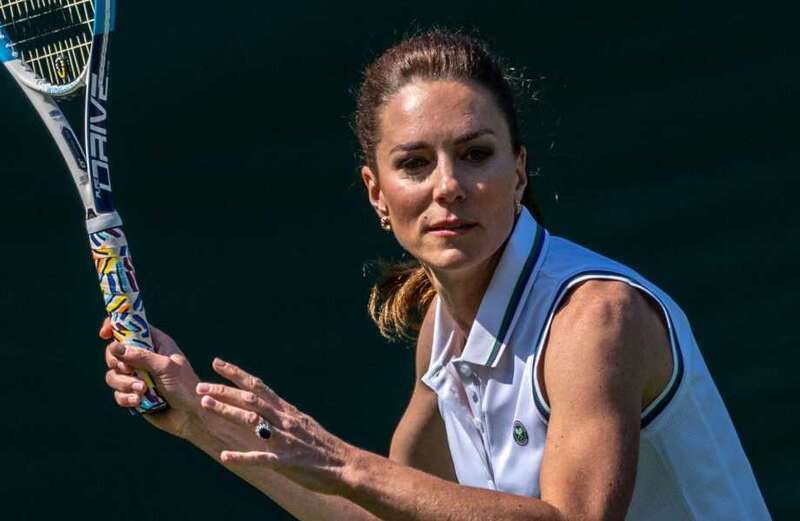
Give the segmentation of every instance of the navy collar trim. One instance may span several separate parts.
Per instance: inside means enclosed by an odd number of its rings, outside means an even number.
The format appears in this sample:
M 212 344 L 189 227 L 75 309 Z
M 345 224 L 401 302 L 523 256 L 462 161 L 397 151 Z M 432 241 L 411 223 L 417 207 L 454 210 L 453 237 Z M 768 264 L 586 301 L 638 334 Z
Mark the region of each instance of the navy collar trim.
M 506 343 L 508 334 L 519 304 L 521 300 L 526 286 L 536 264 L 540 256 L 544 242 L 545 234 L 544 228 L 537 223 L 534 240 L 522 270 L 517 280 L 502 321 L 489 356 L 484 365 L 489 366 L 493 366 L 498 356 L 502 346 Z

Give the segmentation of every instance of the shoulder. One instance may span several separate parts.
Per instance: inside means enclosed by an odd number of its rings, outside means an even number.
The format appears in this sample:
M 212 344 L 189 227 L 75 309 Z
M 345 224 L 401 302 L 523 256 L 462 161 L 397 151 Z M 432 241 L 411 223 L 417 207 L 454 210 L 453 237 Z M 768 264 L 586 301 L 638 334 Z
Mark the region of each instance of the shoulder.
M 588 280 L 576 286 L 565 296 L 555 314 L 547 344 L 546 367 L 559 368 L 565 363 L 571 368 L 581 367 L 587 363 L 606 361 L 615 361 L 635 370 L 642 354 L 641 350 L 633 348 L 642 338 L 649 322 L 657 322 L 658 318 L 638 290 L 623 282 L 604 280 Z
M 571 328 L 576 327 L 586 328 L 601 327 L 608 332 L 609 326 L 614 331 L 621 327 L 634 327 L 642 324 L 642 320 L 659 322 L 660 319 L 653 306 L 641 292 L 629 284 L 620 281 L 593 279 L 578 284 L 567 293 L 561 302 L 554 316 L 553 330 L 565 327 Z
M 625 385 L 632 391 L 636 390 L 641 401 L 646 403 L 655 389 L 656 394 L 664 377 L 671 369 L 670 347 L 664 319 L 656 303 L 643 293 L 627 283 L 613 280 L 588 280 L 576 286 L 565 296 L 555 314 L 545 348 L 542 379 L 551 395 L 559 389 L 567 391 L 579 389 L 585 384 L 591 386 L 614 381 L 614 386 Z

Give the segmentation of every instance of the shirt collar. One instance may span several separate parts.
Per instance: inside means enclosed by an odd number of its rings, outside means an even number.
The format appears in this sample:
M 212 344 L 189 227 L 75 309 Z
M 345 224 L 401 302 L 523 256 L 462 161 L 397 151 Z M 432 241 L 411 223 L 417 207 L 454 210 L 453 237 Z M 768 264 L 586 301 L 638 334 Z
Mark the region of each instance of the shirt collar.
M 479 306 L 478 312 L 470 330 L 462 355 L 458 360 L 480 365 L 495 367 L 507 343 L 516 321 L 518 313 L 534 273 L 538 268 L 547 234 L 546 230 L 537 222 L 524 206 Z M 442 326 L 452 325 L 452 321 L 443 321 Z

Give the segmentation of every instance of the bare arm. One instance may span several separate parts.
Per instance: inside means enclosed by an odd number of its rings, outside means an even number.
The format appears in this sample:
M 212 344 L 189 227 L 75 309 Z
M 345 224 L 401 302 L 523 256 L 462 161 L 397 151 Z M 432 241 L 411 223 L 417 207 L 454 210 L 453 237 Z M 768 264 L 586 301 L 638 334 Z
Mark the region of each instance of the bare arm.
M 389 457 L 394 462 L 414 468 L 453 482 L 456 478 L 449 452 L 444 424 L 439 412 L 436 394 L 421 381 L 430 363 L 432 344 L 434 306 L 429 306 L 416 343 L 415 367 L 416 373 L 414 389 L 408 406 L 393 435 Z
M 297 519 L 303 521 L 381 521 L 377 517 L 356 504 L 342 497 L 315 492 L 307 489 L 277 472 L 266 469 L 247 466 L 225 465 L 220 459 L 220 455 L 224 449 L 229 449 L 230 445 L 210 435 L 206 430 L 195 434 L 189 441 L 208 455 L 270 498 Z
M 416 344 L 415 367 L 415 385 L 409 404 L 394 433 L 391 444 L 389 459 L 403 465 L 415 468 L 453 482 L 456 481 L 447 445 L 444 425 L 438 412 L 436 395 L 420 379 L 429 365 L 432 344 L 433 314 L 431 306 L 425 317 Z M 304 488 L 274 471 L 246 466 L 235 469 L 238 475 L 271 498 L 297 518 L 305 521 L 328 520 L 372 520 L 378 518 L 352 502 L 338 496 L 319 494 Z M 220 453 L 229 447 L 207 435 L 200 433 L 190 441 L 218 462 Z
M 661 318 L 641 293 L 624 283 L 611 281 L 590 281 L 574 289 L 555 317 L 545 351 L 542 380 L 551 409 L 551 415 L 541 473 L 541 498 L 558 506 L 569 519 L 623 520 L 628 508 L 634 487 L 638 454 L 641 410 L 664 386 L 671 370 L 670 345 Z
M 391 444 L 389 459 L 399 464 L 418 469 L 450 481 L 456 481 L 447 445 L 444 425 L 438 412 L 436 395 L 420 379 L 426 371 L 430 361 L 432 342 L 433 320 L 433 306 L 429 306 L 416 343 L 415 368 L 416 375 L 414 389 L 409 404 L 394 433 Z M 270 497 L 294 516 L 304 521 L 329 520 L 372 520 L 377 518 L 352 502 L 341 497 L 316 493 L 304 488 L 274 471 L 246 466 L 235 469 L 239 476 Z M 221 452 L 228 447 L 208 435 L 201 432 L 190 441 L 217 461 Z

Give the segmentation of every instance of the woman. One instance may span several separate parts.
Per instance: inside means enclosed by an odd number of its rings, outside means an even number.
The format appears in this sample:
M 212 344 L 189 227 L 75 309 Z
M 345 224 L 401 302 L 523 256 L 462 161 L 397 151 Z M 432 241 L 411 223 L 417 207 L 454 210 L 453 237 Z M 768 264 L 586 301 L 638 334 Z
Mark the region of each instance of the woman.
M 526 151 L 521 142 L 511 90 L 500 67 L 479 41 L 462 35 L 435 31 L 402 41 L 368 67 L 359 95 L 356 125 L 364 157 L 363 179 L 382 228 L 390 230 L 418 264 L 395 266 L 373 292 L 370 308 L 384 335 L 417 335 L 417 380 L 412 399 L 393 437 L 389 459 L 359 449 L 332 435 L 253 376 L 218 359 L 212 368 L 234 385 L 201 383 L 178 347 L 166 334 L 153 330 L 160 355 L 109 343 L 107 380 L 121 406 L 137 405 L 143 388 L 131 369 L 150 370 L 172 409 L 146 418 L 158 427 L 192 442 L 302 520 L 394 520 L 729 519 L 766 519 L 770 518 L 734 429 L 700 355 L 684 315 L 668 296 L 627 267 L 548 234 L 534 218 L 527 188 Z M 111 338 L 107 323 L 100 336 Z

